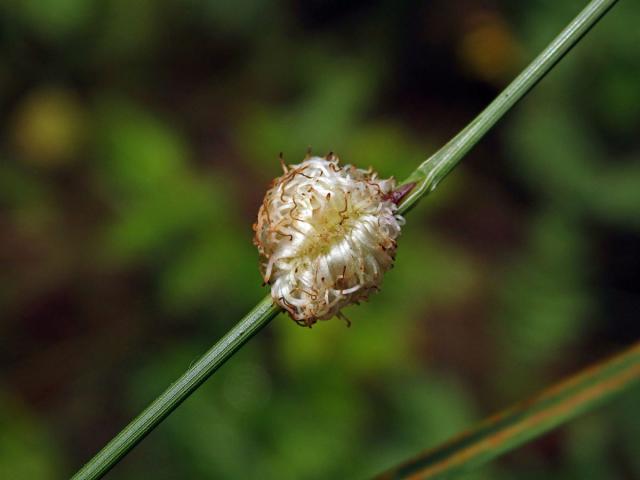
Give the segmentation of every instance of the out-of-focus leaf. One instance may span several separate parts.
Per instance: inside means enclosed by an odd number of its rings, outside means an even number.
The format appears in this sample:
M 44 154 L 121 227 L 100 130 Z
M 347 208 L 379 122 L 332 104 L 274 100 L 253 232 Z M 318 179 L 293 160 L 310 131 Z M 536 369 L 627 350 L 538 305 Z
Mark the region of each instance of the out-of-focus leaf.
M 0 399 L 0 442 L 0 475 L 4 478 L 18 480 L 43 479 L 43 480 L 60 478 L 60 453 L 53 442 L 49 435 L 36 420 L 15 401 L 5 398 L 4 393 Z
M 42 88 L 32 92 L 23 99 L 14 114 L 13 123 L 13 131 L 14 143 L 17 151 L 25 162 L 40 167 L 52 167 L 67 163 L 75 157 L 84 145 L 86 138 L 86 115 L 79 101 L 71 92 L 54 88 Z
M 161 10 L 168 2 L 155 2 L 151 0 L 137 0 L 133 2 L 126 0 L 103 0 L 101 4 L 100 19 L 92 33 L 96 37 L 93 46 L 91 61 L 96 63 L 96 68 L 104 68 L 105 64 L 114 63 L 121 68 L 131 69 L 137 65 L 128 62 L 135 59 L 144 61 L 156 46 L 155 43 L 161 34 L 162 25 Z
M 25 0 L 17 2 L 6 2 L 13 8 L 17 8 L 19 17 L 25 22 L 28 27 L 46 39 L 56 41 L 65 40 L 71 35 L 84 31 L 96 13 L 98 1 L 90 0 Z
M 612 417 L 614 424 L 617 428 L 612 431 L 622 431 L 622 437 L 617 439 L 621 449 L 624 455 L 625 463 L 631 471 L 631 475 L 640 477 L 640 443 L 637 438 L 640 438 L 640 419 L 637 415 L 638 407 L 640 403 L 640 387 L 636 387 L 626 395 L 618 400 L 615 404 L 616 408 L 611 410 Z
M 264 0 L 242 0 L 231 3 L 206 0 L 188 0 L 187 4 L 194 10 L 209 24 L 209 28 L 214 28 L 219 34 L 221 31 L 227 34 L 240 33 L 258 35 L 269 25 L 265 25 L 264 19 L 268 18 L 272 21 L 277 17 L 276 13 L 278 8 L 278 4 Z
M 613 478 L 613 465 L 615 461 L 610 454 L 613 439 L 609 428 L 601 412 L 597 412 L 580 419 L 568 427 L 568 438 L 567 442 L 569 451 L 567 462 L 567 470 L 565 478 L 578 478 L 587 480 L 594 479 Z
M 105 178 L 116 192 L 131 195 L 155 192 L 171 197 L 177 202 L 182 200 L 167 189 L 176 182 L 184 179 L 188 172 L 186 164 L 188 157 L 187 147 L 179 134 L 154 116 L 122 98 L 107 96 L 101 99 L 96 110 L 98 133 L 97 148 Z
M 499 314 L 496 329 L 501 349 L 503 366 L 506 370 L 505 375 L 512 379 L 507 385 L 500 381 L 502 374 L 495 377 L 501 389 L 509 388 L 518 391 L 535 380 L 537 371 L 552 359 L 559 357 L 564 350 L 578 340 L 577 336 L 585 330 L 583 325 L 588 319 L 587 315 L 591 307 L 591 302 L 586 285 L 589 271 L 584 237 L 577 230 L 576 224 L 558 212 L 549 211 L 536 218 L 530 233 L 530 243 L 519 259 L 514 259 L 502 282 L 501 301 L 502 307 Z M 514 370 L 528 372 L 519 382 Z
M 242 140 L 238 143 L 244 147 L 249 157 L 259 162 L 255 165 L 273 164 L 278 152 L 285 152 L 286 163 L 299 163 L 305 156 L 305 147 L 301 151 L 301 146 L 310 146 L 316 154 L 324 155 L 333 150 L 338 156 L 349 143 L 349 137 L 357 126 L 368 100 L 374 89 L 374 77 L 367 80 L 369 66 L 337 61 L 327 62 L 326 68 L 315 67 L 318 75 L 298 101 L 279 108 L 258 107 L 253 115 L 248 117 L 240 132 Z
M 477 418 L 476 408 L 469 396 L 453 378 L 440 378 L 439 376 L 405 372 L 392 380 L 387 379 L 390 383 L 390 396 L 386 416 L 378 421 L 385 430 L 387 441 L 374 444 L 364 457 L 365 462 L 361 467 L 366 473 L 367 478 L 371 477 L 407 455 L 407 452 L 416 452 L 422 449 L 425 443 L 436 444 L 459 431 Z M 485 473 L 481 472 L 471 478 L 477 479 L 485 478 Z

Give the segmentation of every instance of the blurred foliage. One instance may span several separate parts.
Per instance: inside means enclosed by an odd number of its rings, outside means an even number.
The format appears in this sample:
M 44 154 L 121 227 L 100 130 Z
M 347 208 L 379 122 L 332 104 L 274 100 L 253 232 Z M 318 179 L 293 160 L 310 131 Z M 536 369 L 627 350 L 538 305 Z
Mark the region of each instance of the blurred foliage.
M 281 3 L 258 0 L 235 2 L 29 0 L 0 3 L 0 252 L 1 359 L 0 478 L 61 478 L 79 466 L 263 295 L 250 226 L 269 179 L 279 173 L 278 152 L 291 164 L 300 161 L 309 145 L 315 153 L 335 152 L 345 161 L 401 178 L 464 124 L 582 7 L 582 1 L 500 2 L 333 2 Z M 395 269 L 386 277 L 383 292 L 366 304 L 345 310 L 352 328 L 337 319 L 307 330 L 280 316 L 113 471 L 112 478 L 363 478 L 446 438 L 476 420 L 640 336 L 636 315 L 640 305 L 640 168 L 638 164 L 640 111 L 637 3 L 622 2 L 407 221 Z M 476 478 L 640 478 L 638 391 L 472 475 Z
M 47 433 L 31 416 L 26 410 L 15 401 L 4 398 L 0 403 L 2 415 L 0 419 L 0 471 L 4 478 L 25 478 L 55 479 L 59 474 L 60 460 L 59 453 L 52 438 Z

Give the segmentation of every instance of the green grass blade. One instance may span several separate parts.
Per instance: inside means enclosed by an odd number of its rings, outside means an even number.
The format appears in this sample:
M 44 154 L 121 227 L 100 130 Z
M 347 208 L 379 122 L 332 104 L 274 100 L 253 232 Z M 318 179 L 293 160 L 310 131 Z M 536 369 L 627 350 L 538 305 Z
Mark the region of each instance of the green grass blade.
M 84 480 L 100 478 L 105 474 L 152 430 L 191 394 L 229 358 L 255 334 L 281 311 L 273 302 L 269 294 L 178 379 L 115 437 L 80 470 L 74 475 L 73 480 Z
M 400 213 L 404 213 L 411 209 L 422 197 L 434 190 L 437 186 L 471 149 L 495 124 L 506 113 L 535 86 L 618 0 L 592 0 L 572 21 L 483 111 L 452 139 L 433 155 L 419 166 L 403 183 L 416 182 L 416 186 L 405 198 L 400 207 Z
M 401 479 L 433 479 L 446 478 L 467 472 L 503 454 L 597 406 L 640 381 L 640 341 L 631 348 L 607 361 L 595 365 L 547 390 L 527 401 L 521 403 L 481 423 L 477 426 L 440 446 L 422 453 L 405 463 L 378 476 L 376 480 Z
M 527 68 L 474 120 L 441 149 L 416 169 L 404 183 L 416 182 L 416 186 L 404 199 L 400 206 L 400 213 L 406 213 L 426 194 L 434 190 L 438 184 L 457 164 L 462 158 L 515 103 L 527 93 L 618 0 L 593 0 Z M 109 470 L 192 393 L 248 340 L 280 311 L 268 295 L 229 332 L 161 395 L 115 437 L 72 478 L 76 480 L 100 479 Z

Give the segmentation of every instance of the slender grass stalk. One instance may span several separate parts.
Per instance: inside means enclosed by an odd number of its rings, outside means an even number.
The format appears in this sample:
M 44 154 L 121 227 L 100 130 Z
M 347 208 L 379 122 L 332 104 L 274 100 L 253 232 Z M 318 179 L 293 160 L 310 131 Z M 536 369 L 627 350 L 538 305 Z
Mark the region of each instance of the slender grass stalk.
M 400 205 L 400 213 L 408 212 L 423 196 L 435 189 L 438 184 L 457 164 L 464 156 L 508 110 L 543 78 L 551 69 L 613 5 L 618 0 L 593 0 L 516 79 L 476 118 L 447 144 L 422 164 L 410 175 L 404 183 L 416 182 L 415 186 Z M 267 296 L 186 372 L 115 437 L 74 476 L 73 480 L 86 480 L 100 478 L 107 472 L 192 393 L 248 340 L 281 311 Z
M 397 467 L 393 468 L 377 477 L 376 480 L 403 479 L 433 479 L 446 478 L 467 472 L 541 435 L 555 427 L 597 406 L 640 381 L 640 342 L 629 349 L 607 361 L 592 366 L 580 373 L 557 384 L 529 400 L 516 405 L 484 421 L 472 429 L 433 449 L 426 451 Z
M 79 471 L 74 475 L 73 480 L 100 478 L 105 474 L 193 392 L 228 359 L 254 335 L 280 312 L 279 306 L 274 305 L 269 294 L 178 379 L 115 437 Z
M 545 76 L 562 58 L 605 14 L 618 0 L 592 0 L 542 52 L 472 121 L 445 145 L 417 168 L 403 183 L 416 182 L 416 186 L 404 200 L 400 206 L 400 213 L 404 213 L 411 209 L 421 198 L 435 189 L 442 179 L 446 177 L 468 152 L 495 124 L 505 114 Z

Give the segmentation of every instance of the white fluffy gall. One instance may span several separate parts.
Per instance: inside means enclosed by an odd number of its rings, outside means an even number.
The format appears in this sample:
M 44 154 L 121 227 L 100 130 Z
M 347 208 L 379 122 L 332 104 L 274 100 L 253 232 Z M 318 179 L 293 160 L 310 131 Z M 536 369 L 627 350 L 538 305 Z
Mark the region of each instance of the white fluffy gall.
M 325 320 L 337 316 L 342 317 L 340 310 L 346 306 L 366 299 L 370 293 L 379 289 L 383 275 L 394 263 L 396 244 L 404 220 L 398 213 L 393 193 L 395 186 L 395 179 L 378 179 L 374 171 L 358 169 L 349 165 L 340 167 L 337 157 L 330 155 L 326 158 L 311 157 L 299 164 L 284 167 L 285 174 L 275 179 L 266 194 L 254 225 L 255 239 L 261 258 L 260 269 L 265 283 L 270 284 L 273 299 L 300 325 L 310 326 L 318 320 Z

